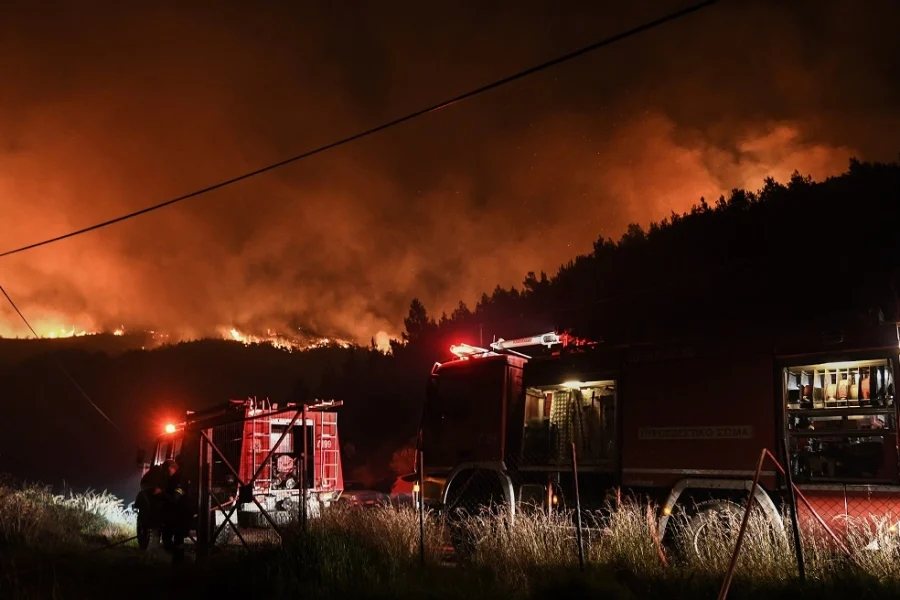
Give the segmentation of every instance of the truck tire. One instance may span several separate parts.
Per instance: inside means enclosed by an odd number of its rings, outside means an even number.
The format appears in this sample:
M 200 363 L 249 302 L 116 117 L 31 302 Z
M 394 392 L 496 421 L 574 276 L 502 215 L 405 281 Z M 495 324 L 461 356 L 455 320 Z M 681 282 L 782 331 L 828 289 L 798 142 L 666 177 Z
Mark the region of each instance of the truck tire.
M 506 501 L 501 480 L 501 474 L 496 471 L 488 469 L 473 469 L 459 472 L 448 484 L 449 488 L 446 499 L 445 510 L 448 514 L 463 515 L 475 515 L 484 510 L 492 510 L 498 505 L 503 505 Z
M 727 500 L 710 500 L 698 504 L 695 511 L 688 519 L 683 531 L 682 541 L 686 551 L 692 553 L 701 560 L 709 560 L 714 548 L 722 546 L 714 544 L 716 540 L 731 539 L 736 536 L 742 520 L 745 509 L 734 502 Z
M 469 519 L 485 510 L 493 512 L 496 506 L 506 502 L 501 481 L 501 473 L 488 469 L 474 469 L 460 472 L 448 483 L 449 487 L 444 512 L 451 544 L 458 560 L 467 561 L 473 556 L 479 541 L 474 537 L 473 532 L 468 523 Z

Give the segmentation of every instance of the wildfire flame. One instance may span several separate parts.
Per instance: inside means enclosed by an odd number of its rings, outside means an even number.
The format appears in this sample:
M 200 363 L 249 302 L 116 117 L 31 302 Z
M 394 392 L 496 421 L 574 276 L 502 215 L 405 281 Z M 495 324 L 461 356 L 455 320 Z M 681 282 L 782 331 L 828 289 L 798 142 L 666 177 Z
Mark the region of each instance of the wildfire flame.
M 268 344 L 288 352 L 299 351 L 336 345 L 348 349 L 353 343 L 342 339 L 322 338 L 303 340 L 282 335 L 268 328 L 264 337 L 242 332 L 232 327 L 222 333 L 224 339 L 238 342 L 248 346 L 252 344 Z
M 269 345 L 288 352 L 299 351 L 335 346 L 346 348 L 353 346 L 353 342 L 336 338 L 310 336 L 299 331 L 294 335 L 283 335 L 269 328 L 263 335 L 248 333 L 233 327 L 219 329 L 219 334 L 222 339 L 236 342 L 246 345 Z M 35 328 L 40 339 L 62 339 L 88 336 L 109 335 L 120 337 L 127 336 L 136 336 L 143 339 L 140 347 L 143 349 L 154 348 L 175 342 L 188 341 L 186 337 L 150 330 L 126 330 L 125 325 L 112 330 L 92 330 L 75 327 L 61 327 L 56 324 L 38 324 Z M 0 338 L 12 338 L 17 336 L 10 335 L 0 328 Z
M 56 330 L 52 330 L 39 336 L 43 338 L 55 339 L 62 338 L 81 337 L 91 335 L 95 335 L 99 332 L 90 332 L 83 330 L 78 331 L 74 326 L 68 330 L 64 329 Z

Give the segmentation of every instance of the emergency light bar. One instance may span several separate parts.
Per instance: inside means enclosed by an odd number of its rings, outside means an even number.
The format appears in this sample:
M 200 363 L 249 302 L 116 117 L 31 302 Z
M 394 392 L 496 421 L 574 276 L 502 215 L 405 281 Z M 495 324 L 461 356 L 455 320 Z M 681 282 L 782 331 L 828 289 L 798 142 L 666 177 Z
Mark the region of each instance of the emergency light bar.
M 479 354 L 485 354 L 491 352 L 487 349 L 473 346 L 464 343 L 457 345 L 451 345 L 450 350 L 453 354 L 460 358 L 464 358 Z

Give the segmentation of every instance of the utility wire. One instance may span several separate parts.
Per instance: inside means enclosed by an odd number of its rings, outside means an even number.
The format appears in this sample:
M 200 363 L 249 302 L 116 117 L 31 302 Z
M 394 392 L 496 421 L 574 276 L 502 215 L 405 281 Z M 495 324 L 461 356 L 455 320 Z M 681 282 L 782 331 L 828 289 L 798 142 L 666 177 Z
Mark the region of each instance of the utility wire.
M 231 185 L 374 134 L 447 107 L 549 68 L 560 64 L 691 14 L 721 1 L 722 0 L 705 0 L 618 34 L 614 35 L 563 55 L 456 96 L 450 99 L 395 119 L 377 126 L 283 160 L 166 201 L 64 234 L 0 253 L 0 258 L 16 254 L 64 240 L 125 221 Z
M 101 409 L 63 366 L 58 360 L 54 360 L 55 364 L 76 388 L 92 407 L 108 422 L 123 435 L 127 434 Z M 41 338 L 40 337 L 2 285 L 0 285 L 0 291 L 37 340 Z

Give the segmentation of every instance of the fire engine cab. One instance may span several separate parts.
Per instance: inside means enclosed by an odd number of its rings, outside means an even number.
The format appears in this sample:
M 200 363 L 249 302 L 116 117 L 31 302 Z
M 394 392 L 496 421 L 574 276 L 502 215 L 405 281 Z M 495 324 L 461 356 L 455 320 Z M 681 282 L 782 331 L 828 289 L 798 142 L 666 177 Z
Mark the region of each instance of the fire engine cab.
M 897 324 L 873 324 L 823 336 L 820 329 L 809 335 L 757 334 L 725 339 L 699 339 L 678 343 L 630 345 L 573 344 L 570 338 L 552 333 L 481 348 L 461 345 L 450 348 L 458 359 L 434 366 L 429 382 L 422 435 L 425 475 L 443 481 L 437 503 L 449 511 L 497 501 L 513 513 L 529 503 L 550 510 L 572 498 L 572 443 L 576 451 L 582 505 L 601 503 L 618 487 L 655 499 L 660 506 L 659 535 L 664 540 L 673 515 L 683 515 L 688 522 L 707 512 L 743 510 L 762 449 L 768 449 L 783 463 L 812 507 L 837 534 L 850 518 L 884 517 L 900 521 L 900 476 L 895 391 L 900 347 Z M 786 480 L 771 461 L 762 471 L 756 501 L 779 528 Z M 527 346 L 553 348 L 542 357 L 523 353 Z M 812 515 L 801 505 L 801 519 L 808 524 Z
M 235 400 L 202 412 L 188 412 L 185 421 L 175 424 L 167 424 L 159 437 L 149 464 L 139 455 L 144 474 L 152 467 L 174 458 L 187 482 L 189 499 L 197 508 L 198 519 L 205 514 L 210 517 L 204 529 L 197 520 L 194 527 L 199 533 L 202 528 L 216 538 L 209 543 L 227 543 L 237 533 L 227 521 L 241 527 L 265 527 L 296 518 L 304 509 L 307 516 L 314 517 L 339 498 L 343 490 L 343 477 L 335 408 L 343 404 L 339 401 L 322 401 L 306 406 L 290 404 L 280 407 L 271 401 L 251 399 Z M 139 511 L 139 537 L 148 535 Z M 305 509 L 302 500 L 304 491 L 306 499 Z

